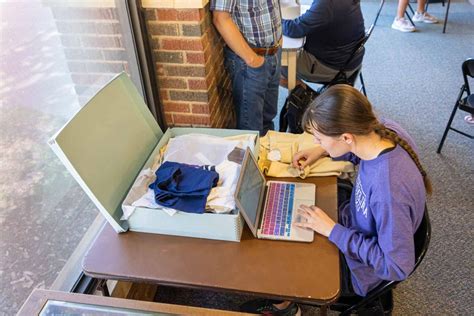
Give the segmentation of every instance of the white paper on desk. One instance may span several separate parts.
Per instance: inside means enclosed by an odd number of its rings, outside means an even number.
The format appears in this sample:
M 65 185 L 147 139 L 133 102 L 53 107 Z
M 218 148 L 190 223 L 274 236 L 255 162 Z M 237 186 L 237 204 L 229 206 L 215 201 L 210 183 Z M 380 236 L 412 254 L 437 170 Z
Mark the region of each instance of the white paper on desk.
M 167 149 L 164 155 L 164 160 L 169 161 L 194 165 L 217 165 L 223 162 L 234 148 L 239 145 L 239 141 L 225 139 L 221 137 L 198 134 L 188 134 L 172 138 L 169 140 Z

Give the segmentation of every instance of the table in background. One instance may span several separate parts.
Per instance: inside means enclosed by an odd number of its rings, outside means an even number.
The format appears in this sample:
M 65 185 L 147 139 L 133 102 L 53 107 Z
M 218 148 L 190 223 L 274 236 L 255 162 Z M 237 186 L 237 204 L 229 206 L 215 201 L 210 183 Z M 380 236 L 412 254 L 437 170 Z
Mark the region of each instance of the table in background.
M 303 47 L 304 43 L 304 38 L 290 38 L 283 35 L 282 52 L 282 57 L 281 62 L 282 66 L 288 66 L 288 93 L 290 93 L 292 89 L 296 86 L 297 56 L 298 51 Z
M 110 225 L 106 224 L 86 254 L 83 261 L 83 270 L 86 275 L 101 279 L 121 280 L 225 291 L 243 294 L 253 294 L 263 297 L 285 299 L 316 305 L 326 305 L 337 299 L 340 291 L 340 270 L 338 249 L 326 238 L 316 233 L 313 243 L 275 241 L 254 238 L 246 224 L 240 242 L 234 242 L 132 232 L 117 234 Z M 291 178 L 278 180 L 316 183 L 316 204 L 326 211 L 331 218 L 337 221 L 337 192 L 336 177 L 312 177 L 304 180 Z
M 288 67 L 288 92 L 289 94 L 296 84 L 297 60 L 297 54 L 300 49 L 304 46 L 305 38 L 291 38 L 283 35 L 282 51 L 282 55 L 281 64 Z M 284 18 L 295 18 L 304 13 L 311 6 L 305 5 L 300 6 L 300 13 L 293 16 L 287 16 Z

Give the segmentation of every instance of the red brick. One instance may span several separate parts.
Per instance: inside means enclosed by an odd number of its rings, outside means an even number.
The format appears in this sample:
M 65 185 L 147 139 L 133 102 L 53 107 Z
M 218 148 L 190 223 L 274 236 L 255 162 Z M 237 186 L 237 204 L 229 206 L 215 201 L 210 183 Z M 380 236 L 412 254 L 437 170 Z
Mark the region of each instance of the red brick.
M 156 12 L 158 10 L 154 9 L 144 9 L 145 16 L 145 20 L 147 21 L 151 20 L 155 20 L 157 19 Z
M 189 89 L 192 90 L 207 90 L 208 86 L 206 80 L 200 79 L 189 79 L 188 81 Z
M 172 36 L 178 36 L 179 34 L 178 24 L 174 23 L 175 24 L 167 23 L 159 23 L 149 22 L 148 25 L 148 31 L 153 37 L 153 35 Z
M 157 20 L 162 21 L 176 21 L 178 16 L 177 11 L 176 9 L 158 9 L 157 8 L 156 13 Z
M 186 55 L 186 59 L 187 63 L 196 64 L 205 64 L 206 59 L 205 57 L 205 53 L 201 52 L 195 53 L 187 52 Z
M 189 101 L 204 102 L 208 102 L 208 95 L 207 91 L 201 92 L 188 91 L 180 90 L 170 90 L 169 92 L 170 98 L 171 100 L 178 101 Z
M 166 78 L 160 78 L 158 84 L 160 87 L 161 88 L 167 88 L 182 89 L 186 89 L 187 87 L 186 81 L 184 79 Z
M 208 104 L 192 104 L 192 113 L 195 114 L 210 114 L 209 108 Z
M 204 10 L 202 9 L 187 9 L 185 10 L 177 10 L 177 20 L 182 21 L 200 21 L 203 19 L 204 15 Z
M 172 115 L 173 119 L 173 123 L 175 124 L 184 125 L 191 125 L 193 122 L 193 117 L 192 115 L 178 114 L 174 114 Z
M 201 39 L 192 39 L 172 38 L 161 39 L 161 48 L 165 50 L 172 50 L 195 51 L 199 51 L 204 49 L 203 44 Z
M 159 92 L 160 96 L 163 101 L 165 101 L 169 100 L 169 95 L 168 90 L 164 89 L 160 89 Z
M 166 71 L 163 65 L 157 65 L 156 70 L 157 75 L 160 76 L 164 76 L 166 75 Z
M 166 125 L 170 126 L 171 125 L 172 127 L 173 123 L 173 119 L 172 114 L 169 114 L 165 113 L 165 121 Z
M 190 113 L 190 105 L 189 103 L 169 102 L 163 102 L 164 110 L 165 112 L 170 113 L 168 112 L 173 112 Z
M 191 66 L 169 65 L 157 64 L 157 70 L 159 75 L 175 76 L 180 77 L 205 77 L 206 75 L 206 70 L 204 67 L 196 66 Z
M 193 121 L 192 120 L 193 125 L 199 125 L 210 126 L 211 122 L 210 116 L 206 115 L 206 116 L 199 115 L 195 115 L 192 117 Z

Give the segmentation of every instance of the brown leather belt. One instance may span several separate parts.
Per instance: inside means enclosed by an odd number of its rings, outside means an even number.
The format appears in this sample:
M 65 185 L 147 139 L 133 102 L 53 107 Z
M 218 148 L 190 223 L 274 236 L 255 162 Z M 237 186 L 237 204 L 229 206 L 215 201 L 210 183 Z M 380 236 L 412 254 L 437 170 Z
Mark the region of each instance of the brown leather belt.
M 257 54 L 262 56 L 269 55 L 273 55 L 277 53 L 279 48 L 280 48 L 282 42 L 281 38 L 277 45 L 270 47 L 251 47 L 252 50 Z

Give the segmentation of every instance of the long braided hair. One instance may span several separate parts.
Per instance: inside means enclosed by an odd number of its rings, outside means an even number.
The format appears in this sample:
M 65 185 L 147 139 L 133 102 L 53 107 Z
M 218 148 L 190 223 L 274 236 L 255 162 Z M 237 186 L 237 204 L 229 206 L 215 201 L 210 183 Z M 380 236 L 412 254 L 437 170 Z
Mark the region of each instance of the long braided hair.
M 335 137 L 345 133 L 350 133 L 356 135 L 367 135 L 374 132 L 384 139 L 388 139 L 394 143 L 400 145 L 410 156 L 421 173 L 427 194 L 432 194 L 432 188 L 430 180 L 419 159 L 416 153 L 406 140 L 402 138 L 394 131 L 385 127 L 382 123 L 379 122 L 373 111 L 370 103 L 366 97 L 361 94 L 358 90 L 348 85 L 338 84 L 330 87 L 315 99 L 304 113 L 302 121 L 302 124 L 309 133 L 312 128 L 327 136 Z

